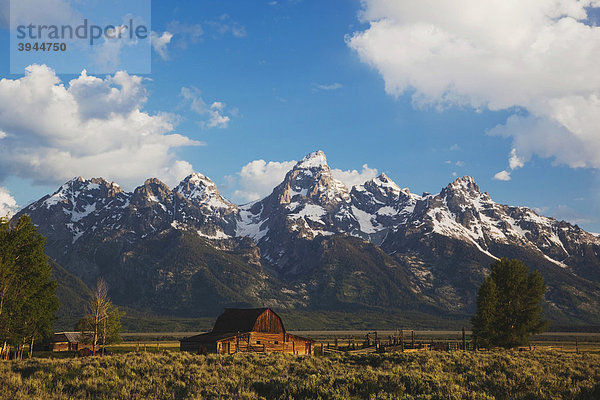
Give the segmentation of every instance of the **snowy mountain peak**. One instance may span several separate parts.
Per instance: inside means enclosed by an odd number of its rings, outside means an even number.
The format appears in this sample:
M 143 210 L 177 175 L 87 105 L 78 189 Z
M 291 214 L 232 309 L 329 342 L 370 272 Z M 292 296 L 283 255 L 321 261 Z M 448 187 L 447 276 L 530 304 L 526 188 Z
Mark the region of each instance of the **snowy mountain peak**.
M 454 188 L 452 189 L 460 188 L 464 188 L 468 190 L 475 190 L 479 192 L 480 190 L 474 179 L 470 176 L 463 176 L 462 178 L 460 177 L 457 178 L 452 182 L 448 185 L 448 188 Z
M 157 202 L 161 203 L 170 197 L 170 191 L 169 187 L 157 178 L 151 178 L 146 180 L 142 186 L 136 188 L 134 192 L 134 196 L 136 199 L 143 198 L 151 202 Z
M 185 198 L 199 204 L 207 204 L 211 209 L 224 208 L 236 207 L 223 198 L 218 191 L 216 184 L 208 177 L 200 173 L 193 173 L 184 179 L 174 190 L 174 192 L 179 193 Z
M 395 193 L 398 192 L 403 191 L 395 182 L 382 172 L 380 175 L 373 179 L 372 180 L 373 184 L 387 191 L 390 191 Z M 408 189 L 405 190 L 408 192 Z
M 326 157 L 323 151 L 319 150 L 307 155 L 301 160 L 296 164 L 295 169 L 300 168 L 321 168 L 321 169 L 325 168 L 329 169 L 327 162 Z
M 193 173 L 180 182 L 180 183 L 174 190 L 174 191 L 190 196 L 187 198 L 194 198 L 201 197 L 207 192 L 211 193 L 218 192 L 217 188 L 215 184 L 211 179 L 204 175 L 200 173 Z
M 186 177 L 182 182 L 182 183 L 186 182 L 195 185 L 202 185 L 207 187 L 210 186 L 216 186 L 212 180 L 206 176 L 200 173 L 196 172 Z
M 466 197 L 473 198 L 484 197 L 490 200 L 487 193 L 482 193 L 479 187 L 475 182 L 473 178 L 469 176 L 465 176 L 461 178 L 458 178 L 449 184 L 446 188 L 442 190 L 442 194 L 450 194 L 454 196 Z
M 41 200 L 41 205 L 48 209 L 57 204 L 69 204 L 75 202 L 80 199 L 85 198 L 87 202 L 91 199 L 98 198 L 112 197 L 123 192 L 122 188 L 115 183 L 111 183 L 102 178 L 93 178 L 88 180 L 80 176 L 72 179 L 65 183 L 55 192 L 51 195 L 47 196 Z
M 343 183 L 333 178 L 331 170 L 327 164 L 325 154 L 321 151 L 317 151 L 309 154 L 296 164 L 294 168 L 286 174 L 284 181 L 274 189 L 278 204 L 286 204 L 291 202 L 296 196 L 300 195 L 322 205 L 329 204 L 329 205 L 349 200 L 349 190 Z

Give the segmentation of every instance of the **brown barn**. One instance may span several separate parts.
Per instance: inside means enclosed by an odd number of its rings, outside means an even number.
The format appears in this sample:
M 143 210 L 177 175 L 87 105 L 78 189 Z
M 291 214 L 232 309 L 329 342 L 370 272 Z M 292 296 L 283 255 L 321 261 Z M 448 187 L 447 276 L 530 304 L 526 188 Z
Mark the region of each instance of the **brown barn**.
M 66 351 L 77 351 L 84 348 L 92 348 L 92 344 L 83 344 L 83 340 L 81 332 L 60 332 L 58 333 L 54 333 L 48 344 L 48 349 L 55 352 Z
M 313 348 L 313 340 L 286 333 L 282 320 L 276 313 L 269 308 L 244 309 L 226 308 L 223 314 L 219 316 L 211 332 L 182 339 L 180 343 L 180 350 L 185 351 L 230 354 L 240 352 L 263 352 L 267 353 L 276 352 L 295 354 L 312 354 Z

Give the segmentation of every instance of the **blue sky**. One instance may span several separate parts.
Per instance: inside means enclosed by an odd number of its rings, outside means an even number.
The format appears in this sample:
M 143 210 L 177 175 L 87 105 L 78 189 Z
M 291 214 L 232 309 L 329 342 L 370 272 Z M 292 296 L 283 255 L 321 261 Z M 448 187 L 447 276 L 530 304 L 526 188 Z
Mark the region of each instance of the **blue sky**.
M 104 176 L 130 188 L 155 174 L 173 184 L 182 173 L 196 170 L 212 178 L 226 196 L 240 203 L 265 193 L 270 182 L 275 182 L 289 163 L 316 149 L 325 151 L 330 167 L 368 177 L 378 170 L 415 193 L 437 192 L 458 176 L 469 175 L 498 202 L 538 208 L 543 215 L 569 220 L 588 230 L 600 233 L 600 193 L 598 132 L 586 126 L 586 113 L 567 119 L 563 111 L 577 106 L 595 115 L 599 107 L 593 100 L 600 87 L 587 65 L 600 61 L 593 46 L 578 48 L 582 40 L 600 47 L 594 8 L 587 18 L 564 11 L 514 10 L 535 28 L 539 23 L 558 32 L 573 32 L 573 49 L 556 39 L 532 38 L 532 43 L 548 46 L 534 59 L 519 46 L 531 31 L 505 39 L 516 43 L 498 51 L 493 37 L 477 42 L 477 28 L 500 36 L 511 32 L 503 18 L 482 20 L 480 25 L 459 24 L 463 15 L 454 10 L 438 17 L 415 5 L 410 11 L 375 0 L 362 2 L 345 0 L 167 1 L 152 1 L 152 31 L 167 42 L 161 47 L 157 41 L 152 56 L 152 73 L 139 82 L 123 77 L 144 90 L 143 99 L 129 94 L 123 102 L 128 109 L 144 113 L 156 126 L 169 122 L 171 126 L 157 131 L 157 137 L 176 134 L 186 138 L 164 144 L 153 165 L 152 157 L 131 165 L 125 156 L 120 170 L 104 168 L 103 162 L 75 160 L 40 176 L 26 162 L 17 160 L 5 165 L 0 184 L 21 207 L 53 190 L 70 175 Z M 9 108 L 0 86 L 0 139 L 4 151 L 44 153 L 34 138 L 48 136 L 28 131 L 29 140 L 19 142 L 17 124 L 7 116 Z M 0 64 L 0 76 L 9 80 L 22 80 L 22 75 L 9 75 L 9 33 L 5 26 L 0 33 L 0 50 L 6 55 Z M 561 66 L 562 51 L 572 52 L 578 67 Z M 446 35 L 429 37 L 431 29 L 418 36 L 424 20 Z M 282 163 L 260 166 L 252 174 L 242 168 L 257 160 Z M 458 40 L 439 41 L 453 35 L 475 48 L 453 47 Z M 64 86 L 79 76 L 56 73 Z M 577 76 L 590 77 L 586 90 L 577 82 Z M 515 157 L 512 171 L 508 163 L 513 148 Z M 496 51 L 492 62 L 482 54 Z M 521 62 L 534 64 L 510 69 Z M 562 18 L 571 18 L 560 25 L 554 23 Z M 70 147 L 57 150 L 78 153 Z M 96 75 L 101 81 L 112 75 Z M 572 100 L 581 94 L 583 103 Z M 63 142 L 52 140 L 53 148 Z M 267 183 L 257 188 L 260 179 Z

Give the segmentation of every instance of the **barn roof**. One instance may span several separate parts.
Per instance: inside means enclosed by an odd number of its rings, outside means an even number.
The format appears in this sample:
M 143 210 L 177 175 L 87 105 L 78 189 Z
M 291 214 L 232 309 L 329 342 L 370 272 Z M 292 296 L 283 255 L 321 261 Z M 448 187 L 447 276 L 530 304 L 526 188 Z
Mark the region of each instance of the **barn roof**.
M 209 332 L 181 339 L 180 342 L 204 342 L 208 343 L 209 342 L 213 342 L 230 337 L 234 337 L 237 333 L 233 332 L 225 333 L 215 333 Z
M 257 320 L 257 319 L 270 308 L 253 308 L 249 309 L 231 308 L 226 308 L 223 314 L 219 316 L 211 333 L 243 332 L 248 332 L 253 331 Z
M 61 342 L 78 343 L 82 341 L 82 337 L 81 332 L 60 332 L 58 333 L 54 333 L 52 337 L 51 342 Z

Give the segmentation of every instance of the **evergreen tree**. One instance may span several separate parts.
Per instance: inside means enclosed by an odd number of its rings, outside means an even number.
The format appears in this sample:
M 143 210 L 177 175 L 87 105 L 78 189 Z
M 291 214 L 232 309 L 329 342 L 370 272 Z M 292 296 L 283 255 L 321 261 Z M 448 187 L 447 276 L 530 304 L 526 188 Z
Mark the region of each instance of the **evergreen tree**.
M 546 289 L 541 274 L 537 271 L 529 272 L 528 267 L 518 260 L 510 260 L 503 258 L 494 263 L 491 267 L 491 274 L 483 283 L 478 293 L 477 304 L 477 313 L 472 320 L 474 337 L 478 345 L 486 347 L 498 346 L 508 348 L 529 344 L 530 334 L 541 333 L 546 329 L 548 324 L 543 318 L 540 302 L 543 298 Z

